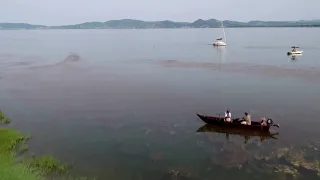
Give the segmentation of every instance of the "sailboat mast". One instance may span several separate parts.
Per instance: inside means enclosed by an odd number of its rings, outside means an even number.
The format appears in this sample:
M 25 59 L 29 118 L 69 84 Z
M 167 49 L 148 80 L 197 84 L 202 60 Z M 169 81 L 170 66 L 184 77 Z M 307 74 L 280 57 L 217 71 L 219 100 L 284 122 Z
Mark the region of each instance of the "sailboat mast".
M 223 23 L 223 21 L 221 21 L 222 29 L 223 27 L 224 38 L 225 42 L 227 42 L 224 28 Z

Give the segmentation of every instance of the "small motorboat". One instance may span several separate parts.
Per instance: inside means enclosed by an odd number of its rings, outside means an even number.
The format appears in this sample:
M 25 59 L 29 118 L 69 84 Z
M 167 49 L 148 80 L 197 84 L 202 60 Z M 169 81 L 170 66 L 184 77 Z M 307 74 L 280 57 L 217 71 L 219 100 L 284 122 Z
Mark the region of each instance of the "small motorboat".
M 266 126 L 262 126 L 260 122 L 254 121 L 251 122 L 251 125 L 247 125 L 241 124 L 242 120 L 241 118 L 232 119 L 232 122 L 225 122 L 223 117 L 208 116 L 197 114 L 198 117 L 203 121 L 208 124 L 220 126 L 229 127 L 235 128 L 244 129 L 255 131 L 269 131 L 270 127 L 274 126 L 277 127 L 281 127 L 277 124 L 274 124 L 272 119 L 267 119 L 267 124 Z
M 291 49 L 292 47 L 292 51 L 288 52 L 287 51 L 287 55 L 300 55 L 304 52 L 302 51 L 296 50 L 300 47 L 292 46 Z

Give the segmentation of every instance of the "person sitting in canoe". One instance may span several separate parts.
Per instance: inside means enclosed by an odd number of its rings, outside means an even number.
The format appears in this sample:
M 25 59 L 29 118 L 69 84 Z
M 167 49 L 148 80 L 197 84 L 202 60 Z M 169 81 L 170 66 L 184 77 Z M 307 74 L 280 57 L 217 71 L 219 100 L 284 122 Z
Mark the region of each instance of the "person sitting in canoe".
M 265 117 L 262 117 L 260 122 L 261 124 L 261 126 L 267 126 L 267 122 Z
M 225 122 L 231 122 L 231 113 L 229 109 L 225 112 Z
M 247 125 L 251 125 L 251 115 L 250 115 L 246 112 L 245 111 L 245 116 L 243 118 L 244 121 L 241 122 L 241 124 Z

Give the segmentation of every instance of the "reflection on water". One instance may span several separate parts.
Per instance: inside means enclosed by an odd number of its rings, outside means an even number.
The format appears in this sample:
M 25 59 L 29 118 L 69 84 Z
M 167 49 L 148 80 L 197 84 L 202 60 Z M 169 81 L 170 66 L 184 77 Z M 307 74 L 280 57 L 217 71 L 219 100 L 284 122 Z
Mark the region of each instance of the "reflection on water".
M 298 57 L 303 55 L 301 54 L 298 54 L 294 55 L 288 55 L 288 57 L 290 57 L 291 62 L 296 62 L 294 61 L 298 60 Z
M 269 139 L 279 139 L 275 136 L 280 134 L 279 133 L 275 133 L 259 131 L 253 131 L 242 129 L 215 126 L 215 125 L 206 124 L 198 129 L 197 132 L 208 132 L 225 134 L 228 141 L 229 141 L 229 135 L 238 135 L 244 137 L 245 140 L 244 143 L 247 144 L 248 140 L 253 137 L 260 137 L 260 142 L 262 143 L 264 140 Z
M 218 70 L 220 71 L 221 68 L 225 62 L 225 57 L 227 50 L 226 46 L 213 46 L 213 47 L 218 55 L 219 59 L 219 66 Z

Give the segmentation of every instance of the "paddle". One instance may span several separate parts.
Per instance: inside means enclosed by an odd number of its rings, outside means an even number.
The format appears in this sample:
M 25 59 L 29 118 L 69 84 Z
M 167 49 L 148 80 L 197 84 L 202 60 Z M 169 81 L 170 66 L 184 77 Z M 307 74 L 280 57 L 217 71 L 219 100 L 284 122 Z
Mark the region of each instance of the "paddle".
M 278 124 L 272 124 L 272 126 L 280 128 L 279 127 L 281 126 Z

